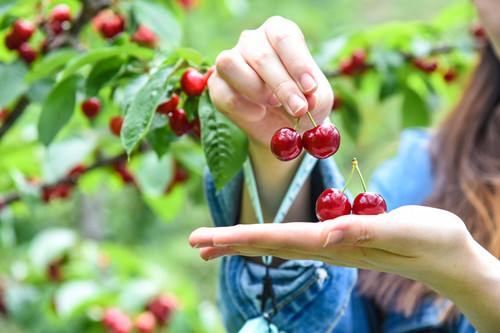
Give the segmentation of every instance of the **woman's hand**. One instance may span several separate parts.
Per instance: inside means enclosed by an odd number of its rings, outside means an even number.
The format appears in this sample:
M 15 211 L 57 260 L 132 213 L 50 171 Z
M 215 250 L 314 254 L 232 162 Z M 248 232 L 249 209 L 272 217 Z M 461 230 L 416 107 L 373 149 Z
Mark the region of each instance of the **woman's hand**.
M 464 258 L 465 253 L 470 247 L 473 241 L 461 220 L 455 215 L 443 210 L 418 206 L 405 206 L 386 214 L 376 215 L 350 215 L 319 223 L 253 224 L 219 228 L 200 228 L 191 234 L 189 241 L 192 246 L 199 248 L 201 257 L 206 260 L 222 256 L 239 254 L 247 256 L 257 256 L 270 255 L 287 259 L 315 259 L 332 265 L 354 267 L 395 273 L 419 280 L 431 273 L 450 269 Z
M 248 224 L 217 228 L 201 228 L 194 231 L 189 238 L 190 245 L 200 249 L 200 256 L 206 260 L 228 255 L 262 256 L 269 255 L 287 259 L 312 259 L 338 266 L 355 267 L 398 274 L 422 282 L 456 304 L 479 332 L 497 332 L 500 325 L 500 261 L 474 241 L 461 219 L 449 212 L 438 209 L 419 206 L 404 206 L 385 214 L 370 216 L 349 215 L 320 223 Z
M 223 51 L 216 59 L 216 70 L 209 80 L 208 84 L 211 99 L 218 110 L 226 115 L 249 136 L 251 143 L 263 144 L 268 150 L 270 140 L 275 131 L 283 126 L 294 127 L 297 117 L 302 117 L 309 109 L 317 123 L 322 123 L 330 113 L 333 101 L 333 94 L 329 83 L 310 55 L 300 28 L 292 21 L 276 16 L 270 18 L 256 30 L 243 31 L 236 46 L 230 50 Z M 306 118 L 299 125 L 299 133 L 312 128 L 311 122 Z

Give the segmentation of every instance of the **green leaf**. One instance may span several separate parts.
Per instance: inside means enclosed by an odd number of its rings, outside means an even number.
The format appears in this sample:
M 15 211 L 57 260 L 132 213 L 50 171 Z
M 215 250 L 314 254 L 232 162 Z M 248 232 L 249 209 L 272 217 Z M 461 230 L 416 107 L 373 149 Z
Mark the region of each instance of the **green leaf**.
M 60 74 L 58 81 L 64 80 L 80 68 L 85 65 L 97 62 L 106 59 L 119 56 L 132 56 L 147 59 L 151 59 L 155 52 L 149 48 L 141 47 L 131 44 L 127 44 L 119 47 L 109 47 L 92 50 L 76 58 L 69 62 L 65 69 Z
M 148 81 L 148 74 L 140 74 L 142 75 L 137 75 L 129 79 L 123 86 L 119 86 L 115 91 L 114 96 L 114 100 L 118 102 L 121 109 L 124 110 L 125 115 L 130 105 L 133 101 L 137 93 L 141 90 Z
M 216 110 L 210 99 L 207 91 L 205 91 L 200 99 L 199 112 L 202 131 L 202 136 L 201 141 L 208 167 L 214 180 L 217 190 L 219 190 L 240 171 L 248 154 L 247 136 L 225 116 Z
M 199 96 L 190 96 L 184 101 L 183 108 L 189 121 L 191 122 L 195 119 L 198 114 L 199 102 L 200 99 Z
M 182 211 L 183 206 L 186 200 L 186 196 L 187 194 L 184 186 L 175 186 L 173 190 L 168 195 L 160 196 L 142 195 L 143 200 L 154 213 L 160 219 L 165 222 L 172 222 Z
M 168 79 L 174 67 L 168 66 L 160 69 L 150 77 L 148 81 L 139 91 L 126 113 L 121 133 L 122 143 L 129 155 L 133 149 L 146 133 L 152 120 L 156 107 L 165 91 L 168 83 Z
M 67 48 L 59 49 L 52 52 L 43 57 L 41 61 L 37 62 L 26 76 L 24 80 L 25 83 L 30 83 L 46 77 L 53 74 L 57 70 L 63 67 L 72 59 L 78 56 L 79 54 L 76 50 Z
M 50 262 L 63 256 L 68 250 L 76 245 L 78 239 L 76 234 L 73 230 L 61 228 L 50 228 L 42 231 L 35 236 L 31 242 L 28 252 L 29 257 L 31 262 L 36 269 L 43 272 L 50 263 Z
M 44 102 L 42 108 L 38 124 L 39 139 L 44 145 L 49 145 L 62 127 L 68 122 L 72 115 L 75 107 L 76 91 L 81 78 L 77 76 L 71 76 L 57 84 L 52 90 Z
M 428 126 L 430 122 L 430 118 L 429 111 L 428 107 L 424 99 L 411 88 L 404 89 L 404 97 L 402 113 L 402 125 L 405 129 L 407 127 L 422 126 Z
M 33 102 L 42 104 L 52 89 L 55 83 L 55 80 L 51 78 L 43 78 L 45 79 L 38 80 L 32 83 L 26 93 L 28 98 Z
M 399 91 L 400 85 L 398 81 L 396 76 L 391 72 L 389 72 L 383 77 L 383 81 L 379 92 L 379 100 L 382 101 L 395 94 Z
M 74 280 L 66 282 L 59 286 L 54 295 L 54 304 L 58 314 L 63 317 L 70 317 L 73 312 L 81 305 L 89 301 L 98 297 L 102 291 L 102 287 L 94 281 L 86 280 Z
M 26 90 L 27 86 L 23 83 L 23 79 L 28 71 L 27 66 L 21 60 L 17 60 L 13 62 L 8 64 L 0 63 L 0 109 L 4 107 L 9 104 L 20 96 Z
M 342 101 L 342 105 L 338 112 L 340 113 L 341 118 L 343 127 L 349 137 L 355 142 L 359 136 L 360 129 L 362 120 L 357 100 L 355 97 L 349 90 L 342 86 L 334 86 L 334 92 L 340 97 Z
M 150 126 L 150 129 L 146 136 L 147 140 L 151 145 L 158 156 L 159 157 L 163 156 L 169 149 L 170 143 L 178 140 L 179 139 L 171 130 L 168 124 L 166 117 L 160 115 L 155 113 L 153 120 Z
M 175 46 L 179 45 L 182 37 L 182 29 L 174 15 L 170 11 L 167 6 L 158 2 L 143 0 L 137 0 L 133 2 L 133 10 L 135 17 L 139 23 L 143 23 L 155 33 L 159 36 L 162 42 L 170 46 Z
M 141 193 L 143 193 L 154 196 L 160 196 L 164 194 L 168 183 L 172 175 L 173 163 L 171 157 L 168 155 L 163 155 L 160 159 L 155 152 L 147 152 L 141 156 L 141 165 L 136 173 L 137 179 L 141 189 Z
M 8 1 L 1 1 L 0 4 L 0 17 L 10 10 L 16 3 L 16 1 L 15 0 L 12 0 Z
M 85 94 L 86 98 L 90 98 L 98 95 L 99 90 L 104 86 L 118 74 L 124 63 L 122 58 L 114 57 L 107 59 L 103 60 L 95 64 L 88 76 L 86 82 L 85 90 Z

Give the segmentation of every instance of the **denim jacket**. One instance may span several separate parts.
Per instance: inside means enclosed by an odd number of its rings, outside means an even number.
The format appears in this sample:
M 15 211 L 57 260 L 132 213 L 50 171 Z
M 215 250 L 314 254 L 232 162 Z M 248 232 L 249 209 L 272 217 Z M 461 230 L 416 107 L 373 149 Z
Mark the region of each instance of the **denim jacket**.
M 359 295 L 356 288 L 357 270 L 353 268 L 337 267 L 310 260 L 294 260 L 285 262 L 277 268 L 270 268 L 269 272 L 272 279 L 278 310 L 272 319 L 273 324 L 282 332 L 295 333 L 369 333 L 379 332 L 392 333 L 415 332 L 438 332 L 471 333 L 475 331 L 463 316 L 458 323 L 446 324 L 440 320 L 441 311 L 446 307 L 446 303 L 424 302 L 411 317 L 405 317 L 401 314 L 386 311 L 383 316 L 371 301 Z M 428 152 L 429 134 L 422 130 L 406 130 L 402 134 L 398 155 L 384 163 L 373 174 L 370 189 L 382 195 L 388 204 L 388 210 L 404 205 L 422 203 L 432 191 L 433 179 L 430 157 Z M 218 305 L 225 328 L 231 333 L 239 331 L 246 321 L 261 315 L 261 304 L 258 296 L 262 291 L 262 278 L 265 273 L 265 267 L 248 261 L 239 256 L 222 257 L 218 281 Z M 243 176 L 241 172 L 216 194 L 213 181 L 208 172 L 205 178 L 205 187 L 207 200 L 215 226 L 228 226 L 238 223 L 243 183 Z M 311 175 L 313 197 L 316 198 L 324 189 L 332 187 L 343 188 L 344 180 L 332 158 L 319 161 Z

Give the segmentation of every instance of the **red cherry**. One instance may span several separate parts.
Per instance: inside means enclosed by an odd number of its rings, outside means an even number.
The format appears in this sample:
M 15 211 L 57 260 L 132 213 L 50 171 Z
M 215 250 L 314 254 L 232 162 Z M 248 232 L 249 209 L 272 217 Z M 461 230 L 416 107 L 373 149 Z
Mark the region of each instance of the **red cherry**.
M 112 329 L 112 333 L 128 333 L 132 331 L 133 329 L 133 323 L 131 319 L 127 315 L 123 314 L 120 318 L 120 320 L 116 322 L 114 326 L 110 328 Z
M 348 76 L 352 75 L 354 72 L 356 68 L 356 67 L 352 59 L 348 59 L 350 60 L 345 60 L 340 63 L 340 70 L 341 74 Z
M 138 315 L 136 321 L 136 325 L 138 330 L 142 333 L 149 333 L 154 332 L 157 323 L 156 318 L 151 312 L 147 311 L 146 311 Z
M 46 274 L 48 279 L 53 282 L 62 282 L 63 278 L 62 266 L 62 262 L 58 260 L 50 263 L 47 268 Z
M 71 14 L 69 6 L 65 4 L 59 4 L 52 8 L 51 13 L 50 11 L 49 21 L 55 22 L 54 21 L 62 22 L 67 21 L 71 21 Z
M 270 144 L 271 150 L 274 156 L 278 159 L 282 161 L 289 161 L 298 157 L 302 150 L 302 141 L 299 133 L 295 130 L 291 128 L 287 127 L 283 127 L 276 131 L 273 136 Z
M 175 111 L 179 102 L 179 96 L 175 93 L 173 93 L 171 97 L 168 101 L 161 104 L 156 108 L 156 112 L 160 114 L 168 115 L 170 113 Z
M 0 200 L 0 211 L 5 207 L 5 203 L 1 197 Z
M 358 215 L 376 215 L 388 212 L 387 211 L 387 205 L 385 201 L 381 195 L 373 192 L 362 192 L 354 199 L 352 207 L 352 213 Z
M 215 66 L 213 66 L 205 73 L 204 77 L 205 75 L 205 81 L 207 84 L 209 77 L 210 79 L 210 77 L 215 71 Z
M 187 170 L 182 167 L 177 161 L 175 161 L 174 168 L 174 174 L 165 192 L 167 194 L 171 192 L 176 185 L 182 183 L 186 182 L 189 176 Z
M 343 215 L 349 215 L 351 211 L 351 205 L 346 196 L 343 192 L 338 189 L 334 188 L 329 188 L 324 191 L 318 198 L 316 202 L 316 214 L 319 220 L 323 221 L 336 218 Z
M 13 24 L 12 28 L 13 28 L 12 32 L 18 39 L 21 43 L 26 42 L 28 41 L 33 34 L 35 30 L 35 25 L 32 23 L 28 21 L 22 20 L 16 20 Z
M 455 69 L 454 68 L 450 68 L 444 75 L 443 77 L 445 81 L 449 83 L 450 82 L 454 81 L 456 79 L 457 73 Z
M 180 137 L 181 136 L 187 133 L 191 130 L 191 125 L 188 120 L 185 111 L 182 109 L 175 109 L 174 111 L 168 114 L 170 127 L 176 136 Z
M 340 144 L 340 136 L 339 132 L 336 127 L 332 124 L 325 123 L 320 125 L 319 125 L 312 129 L 305 132 L 302 137 L 302 140 L 304 148 L 308 153 L 317 158 L 322 159 L 327 158 L 331 156 L 336 153 L 339 148 Z
M 15 35 L 13 32 L 10 32 L 10 33 L 6 35 L 4 40 L 5 42 L 6 47 L 10 50 L 17 50 L 22 43 Z
M 113 307 L 112 307 L 105 310 L 102 320 L 103 325 L 107 327 L 113 327 L 120 319 L 124 314 L 123 313 L 120 309 Z
M 86 117 L 90 119 L 94 118 L 98 115 L 101 108 L 101 103 L 99 98 L 97 97 L 93 97 L 89 99 L 84 101 L 81 105 L 82 112 L 83 112 Z
M 129 171 L 126 166 L 126 162 L 124 161 L 118 161 L 113 164 L 113 168 L 120 176 L 125 184 L 131 184 L 135 182 L 135 178 L 134 177 Z
M 22 43 L 19 48 L 18 53 L 19 51 L 19 57 L 23 60 L 28 64 L 30 64 L 36 59 L 38 55 L 37 51 L 32 48 L 28 43 Z
M 202 94 L 206 86 L 206 80 L 203 74 L 197 70 L 193 68 L 188 68 L 181 78 L 181 87 L 184 92 L 189 96 L 198 96 Z
M 196 7 L 198 3 L 198 0 L 177 0 L 177 1 L 181 7 L 182 7 L 186 10 L 190 10 Z
M 73 187 L 69 184 L 65 183 L 59 183 L 61 184 L 56 184 L 56 185 L 43 188 L 42 193 L 42 200 L 47 203 L 53 199 L 60 198 L 64 198 L 68 197 Z
M 0 112 L 0 122 L 1 122 L 8 118 L 9 112 L 7 108 L 3 108 Z
M 148 28 L 144 25 L 140 24 L 136 32 L 131 36 L 131 40 L 138 43 L 138 44 L 152 48 L 156 46 L 158 42 L 158 38 L 154 32 L 153 32 Z
M 115 37 L 117 35 L 124 31 L 124 27 L 125 21 L 124 17 L 118 14 L 119 15 L 108 16 L 104 17 L 102 22 L 100 26 L 100 31 L 102 35 L 106 38 L 111 39 Z
M 200 119 L 201 118 L 197 117 L 191 122 L 191 127 L 194 134 L 199 141 L 201 138 L 201 126 Z
M 413 60 L 413 64 L 419 69 L 423 71 L 428 73 L 432 72 L 436 70 L 438 66 L 438 63 L 435 61 L 429 61 L 425 59 L 419 58 L 417 58 Z
M 82 164 L 78 164 L 78 165 L 71 169 L 68 173 L 68 177 L 69 177 L 74 181 L 76 182 L 81 175 L 81 174 L 85 172 L 86 170 L 85 166 Z
M 364 67 L 366 63 L 366 54 L 365 50 L 361 49 L 354 51 L 352 55 L 352 61 L 355 66 L 359 68 L 360 67 Z
M 160 295 L 156 297 L 147 305 L 147 309 L 155 316 L 159 324 L 161 325 L 165 324 L 169 322 L 171 318 L 173 313 L 177 307 L 177 301 L 174 296 L 163 294 L 165 295 Z
M 475 37 L 479 39 L 485 39 L 486 35 L 484 28 L 482 24 L 478 22 L 475 22 L 470 28 L 470 33 Z
M 124 118 L 121 116 L 114 116 L 110 118 L 109 126 L 110 130 L 115 136 L 120 137 L 122 125 L 123 125 Z

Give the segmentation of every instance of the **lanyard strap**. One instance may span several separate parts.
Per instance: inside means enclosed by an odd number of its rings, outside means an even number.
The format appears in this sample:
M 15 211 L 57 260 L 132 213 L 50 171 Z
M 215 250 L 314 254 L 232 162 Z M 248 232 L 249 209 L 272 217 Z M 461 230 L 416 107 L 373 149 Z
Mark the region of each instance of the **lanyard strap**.
M 306 153 L 282 201 L 273 221 L 273 223 L 281 223 L 285 217 L 305 182 L 309 176 L 317 161 L 317 159 Z M 249 192 L 250 199 L 255 213 L 256 214 L 258 223 L 264 223 L 264 220 L 261 207 L 257 188 L 255 178 L 249 156 L 248 156 L 243 165 L 244 179 Z M 272 261 L 272 256 L 262 256 L 263 264 L 270 265 Z

